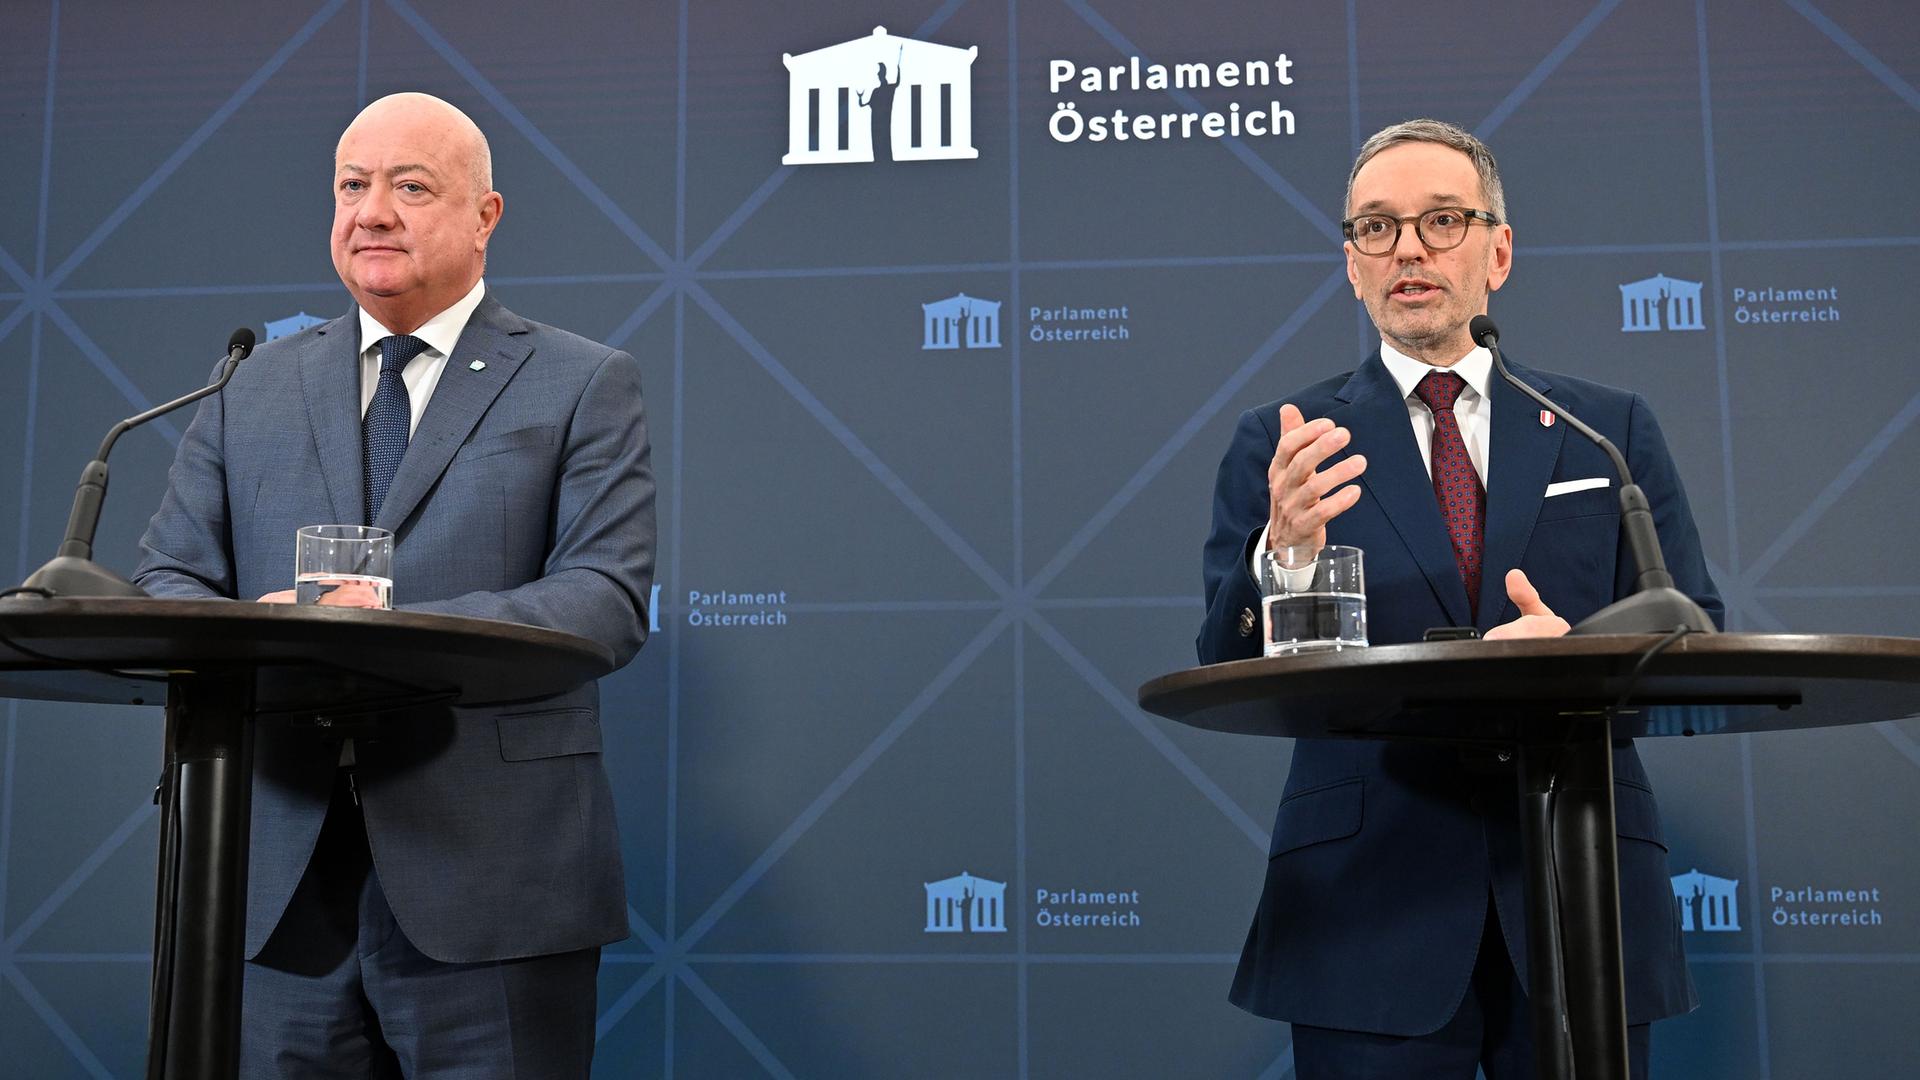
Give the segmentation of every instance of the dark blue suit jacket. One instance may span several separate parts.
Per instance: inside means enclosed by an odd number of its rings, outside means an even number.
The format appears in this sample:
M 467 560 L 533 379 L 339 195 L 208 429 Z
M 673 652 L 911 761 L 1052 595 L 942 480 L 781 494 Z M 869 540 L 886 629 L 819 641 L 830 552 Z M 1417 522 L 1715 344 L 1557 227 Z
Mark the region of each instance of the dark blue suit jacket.
M 474 311 L 427 405 L 375 524 L 396 532 L 393 603 L 400 608 L 514 621 L 571 632 L 607 645 L 623 665 L 644 642 L 655 539 L 654 495 L 637 362 L 625 353 L 511 314 L 489 294 Z M 597 686 L 590 684 L 549 699 L 507 707 L 417 710 L 388 720 L 378 740 L 357 740 L 357 781 L 376 871 L 398 923 L 421 952 L 445 962 L 470 962 L 575 950 L 625 938 L 629 925 L 610 789 L 602 763 Z M 357 312 L 259 347 L 220 395 L 205 399 L 180 445 L 165 500 L 146 531 L 137 582 L 155 596 L 252 598 L 292 586 L 295 529 L 306 524 L 361 522 L 363 482 Z M 256 733 L 246 948 L 255 957 L 276 926 L 310 858 L 330 797 L 340 746 L 285 724 L 261 723 Z
M 1256 1014 L 1318 1026 L 1409 1036 L 1434 1032 L 1452 1016 L 1468 985 L 1491 894 L 1509 953 L 1524 980 L 1527 971 L 1522 871 L 1514 776 L 1469 767 L 1455 748 L 1373 741 L 1301 740 L 1296 744 L 1273 832 L 1264 892 L 1234 981 L 1231 1000 Z M 1605 454 L 1562 423 L 1542 424 L 1539 407 L 1496 377 L 1493 383 L 1483 580 L 1476 624 L 1484 630 L 1516 617 L 1503 587 L 1506 570 L 1521 567 L 1554 611 L 1574 623 L 1630 591 L 1633 569 L 1618 536 L 1618 481 Z M 1367 458 L 1360 502 L 1329 524 L 1327 541 L 1364 550 L 1370 642 L 1378 645 L 1419 641 L 1427 627 L 1475 623 L 1400 390 L 1376 352 L 1358 368 L 1288 396 L 1307 418 L 1328 417 L 1352 432 L 1351 444 L 1328 464 L 1358 452 Z M 1696 1004 L 1682 949 L 1655 799 L 1632 743 L 1620 742 L 1614 760 L 1629 1022 L 1640 1023 L 1690 1010 Z M 1196 645 L 1203 664 L 1257 656 L 1260 595 L 1247 564 L 1268 513 L 1266 471 L 1277 444 L 1279 400 L 1243 414 L 1218 474 L 1212 529 L 1205 551 L 1206 618 Z M 1648 496 L 1675 583 L 1719 621 L 1723 609 L 1707 573 L 1691 512 L 1653 413 L 1636 394 L 1509 364 L 1513 372 L 1616 442 Z M 1544 498 L 1551 482 L 1607 477 L 1609 486 Z

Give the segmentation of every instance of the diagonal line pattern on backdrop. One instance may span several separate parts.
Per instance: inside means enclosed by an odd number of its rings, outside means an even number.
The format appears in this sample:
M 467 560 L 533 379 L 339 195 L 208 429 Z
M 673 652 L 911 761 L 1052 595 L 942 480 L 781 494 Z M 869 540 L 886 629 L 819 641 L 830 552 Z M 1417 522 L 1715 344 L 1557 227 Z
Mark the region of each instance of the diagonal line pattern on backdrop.
M 676 294 L 671 283 L 663 282 L 602 342 L 610 347 L 618 349 L 624 348 L 626 342 L 666 300 Z
M 604 1039 L 647 994 L 664 980 L 671 970 L 669 962 L 657 962 L 638 980 L 610 1004 L 597 1019 L 595 1037 L 596 1043 Z
M 1256 822 L 1187 755 L 1168 738 L 1128 695 L 1121 691 L 1044 616 L 1030 612 L 1025 620 L 1069 665 L 1092 689 L 1114 707 L 1146 741 L 1197 789 L 1262 852 L 1268 851 L 1272 835 Z
M 1920 91 L 1902 78 L 1808 0 L 1784 0 L 1787 6 L 1805 18 L 1885 86 L 1913 108 L 1920 109 Z
M 631 934 L 639 938 L 654 953 L 665 953 L 669 948 L 663 937 L 629 904 L 627 908 L 628 922 Z
M 0 320 L 0 342 L 4 340 L 11 332 L 25 320 L 26 316 L 34 310 L 33 305 L 26 303 L 22 303 L 15 308 L 4 320 Z
M 602 189 L 543 133 L 500 91 L 404 0 L 387 0 L 388 6 L 414 29 L 421 39 L 466 81 L 518 132 L 609 219 L 616 228 L 664 270 L 672 268 L 673 258 Z
M 18 283 L 21 288 L 29 292 L 33 291 L 35 283 L 31 274 L 2 247 L 0 247 L 0 270 L 3 270 Z
M 774 170 L 739 207 L 728 216 L 687 259 L 685 266 L 689 271 L 702 265 L 794 174 L 795 166 L 782 165 Z M 938 30 L 964 5 L 965 0 L 948 0 L 912 32 L 911 37 L 922 38 Z M 686 129 L 683 112 L 682 133 Z
M 1601 0 L 1535 67 L 1488 115 L 1474 130 L 1474 134 L 1483 140 L 1488 139 L 1586 39 L 1619 5 L 1620 0 Z
M 793 1080 L 793 1075 L 752 1031 L 738 1015 L 734 1013 L 703 979 L 690 969 L 682 968 L 677 973 L 679 981 L 686 985 L 711 1013 L 740 1043 L 762 1068 L 775 1077 Z
M 118 825 L 73 871 L 65 880 L 43 899 L 39 906 L 13 930 L 0 945 L 7 952 L 16 951 L 83 885 L 159 810 L 149 802 L 143 802 Z
M 1011 622 L 1011 616 L 1004 611 L 988 623 L 874 739 L 755 860 L 676 941 L 677 950 L 689 950 L 712 929 L 733 905 L 777 863 L 839 798 L 932 706 L 954 681 L 959 678 Z
M 1289 1045 L 1273 1063 L 1259 1075 L 1258 1080 L 1287 1080 L 1295 1075 L 1294 1070 L 1294 1053 L 1291 1041 Z
M 229 119 L 327 22 L 341 9 L 346 0 L 329 0 L 263 64 L 217 109 L 46 278 L 45 286 L 50 290 L 62 283 L 137 209 Z
M 50 1031 L 61 1043 L 88 1075 L 99 1080 L 113 1080 L 112 1074 L 45 998 L 13 964 L 0 964 L 0 973 L 11 984 Z
M 1283 345 L 1347 283 L 1344 268 L 1329 275 L 1217 390 L 1179 428 L 1024 587 L 1025 594 L 1036 598 L 1172 460 L 1267 364 Z
M 1875 731 L 1913 764 L 1920 767 L 1920 744 L 1898 727 L 1895 721 L 1884 721 L 1869 725 Z
M 1331 242 L 1338 243 L 1342 235 L 1339 226 L 1238 137 L 1229 137 L 1216 140 L 1222 147 L 1240 161 L 1291 206 L 1314 228 Z M 1146 53 L 1082 0 L 1065 0 L 1066 6 L 1119 52 L 1147 59 Z M 1206 107 L 1188 91 L 1170 89 L 1163 92 L 1187 110 L 1204 111 Z
M 995 592 L 1003 596 L 1011 594 L 1012 588 L 958 532 L 913 490 L 853 432 L 851 428 L 836 416 L 702 287 L 689 281 L 684 290 L 706 313 L 756 360 L 785 390 L 864 466 Z
M 1916 394 L 1869 440 L 1853 458 L 1750 565 L 1743 570 L 1743 580 L 1750 585 L 1757 585 L 1764 577 L 1820 519 L 1920 416 L 1920 394 Z
M 154 405 L 123 371 L 71 318 L 59 304 L 47 303 L 43 309 L 45 316 L 57 325 L 90 363 L 138 411 L 144 411 Z M 163 416 L 150 421 L 150 425 L 173 445 L 178 446 L 181 436 L 180 430 L 170 417 Z
M 752 194 L 738 206 L 693 253 L 687 260 L 687 267 L 698 267 L 713 255 L 715 251 L 736 233 L 795 172 L 796 166 L 782 165 L 767 177 Z
M 1704 559 L 1708 577 L 1718 590 L 1725 610 L 1724 628 L 1728 630 L 1742 629 L 1747 625 L 1741 617 L 1752 614 L 1751 608 L 1755 601 L 1755 590 L 1747 586 L 1743 580 L 1709 556 Z

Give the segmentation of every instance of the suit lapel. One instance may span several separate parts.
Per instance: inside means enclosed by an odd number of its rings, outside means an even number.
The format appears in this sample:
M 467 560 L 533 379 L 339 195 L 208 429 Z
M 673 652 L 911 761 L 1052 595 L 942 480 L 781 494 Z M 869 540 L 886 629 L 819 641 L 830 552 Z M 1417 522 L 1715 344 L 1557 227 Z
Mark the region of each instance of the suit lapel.
M 1347 452 L 1364 454 L 1369 464 L 1361 479 L 1367 491 L 1379 502 L 1388 521 L 1399 534 L 1453 624 L 1464 625 L 1471 623 L 1465 590 L 1428 473 L 1414 441 L 1405 401 L 1377 351 L 1362 365 L 1335 397 L 1350 403 L 1341 422 L 1353 435 Z
M 1541 424 L 1539 405 L 1505 382 L 1494 371 L 1491 384 L 1492 428 L 1488 454 L 1491 478 L 1483 536 L 1483 568 L 1478 624 L 1483 631 L 1515 617 L 1503 583 L 1506 571 L 1520 564 L 1543 503 L 1547 481 L 1552 476 L 1566 431 L 1565 423 Z M 1530 370 L 1509 363 L 1514 375 L 1543 393 L 1551 393 L 1550 383 Z
M 452 456 L 464 442 L 502 390 L 532 351 L 518 336 L 527 334 L 527 325 L 488 295 L 483 299 L 466 326 L 419 421 L 374 524 L 397 532 L 448 466 Z M 482 362 L 480 370 L 473 370 L 474 361 Z
M 364 477 L 360 393 L 361 375 L 358 362 L 357 308 L 350 308 L 347 314 L 322 326 L 297 357 L 296 364 L 324 483 L 331 506 L 333 522 L 352 523 L 362 522 Z

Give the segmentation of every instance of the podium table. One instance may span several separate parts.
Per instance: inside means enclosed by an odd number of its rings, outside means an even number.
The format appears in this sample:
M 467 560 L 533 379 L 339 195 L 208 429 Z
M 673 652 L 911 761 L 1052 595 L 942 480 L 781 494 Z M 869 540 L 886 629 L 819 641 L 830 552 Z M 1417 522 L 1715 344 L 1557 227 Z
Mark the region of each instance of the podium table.
M 253 724 L 302 722 L 323 726 L 388 708 L 439 703 L 482 704 L 535 698 L 573 688 L 613 670 L 613 657 L 606 648 L 572 634 L 489 620 L 409 612 L 245 603 L 222 600 L 96 599 L 49 600 L 24 597 L 0 601 L 0 697 L 165 707 L 165 770 L 156 796 L 162 808 L 148 1076 L 202 1078 L 234 1076 L 238 1060 Z
M 1138 700 L 1145 710 L 1205 730 L 1272 737 L 1410 739 L 1498 748 L 1514 754 L 1527 866 L 1529 995 L 1542 1076 L 1623 1079 L 1628 1075 L 1610 743 L 1619 738 L 1749 733 L 1876 722 L 1920 716 L 1920 640 L 1859 635 L 1730 634 L 1602 635 L 1543 639 L 1420 643 L 1229 662 L 1169 674 L 1142 685 Z

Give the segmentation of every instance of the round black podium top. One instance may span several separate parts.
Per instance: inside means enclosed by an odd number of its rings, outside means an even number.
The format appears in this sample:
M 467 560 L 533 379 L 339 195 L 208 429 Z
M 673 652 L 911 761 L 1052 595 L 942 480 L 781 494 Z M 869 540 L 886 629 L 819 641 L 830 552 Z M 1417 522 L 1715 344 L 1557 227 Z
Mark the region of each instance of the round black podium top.
M 585 638 L 543 628 L 484 619 L 412 612 L 209 600 L 119 598 L 46 600 L 22 597 L 0 601 L 0 696 L 125 704 L 163 704 L 166 682 L 174 676 L 253 676 L 260 711 L 288 711 L 314 700 L 337 702 L 360 698 L 436 697 L 468 704 L 521 700 L 565 691 L 613 671 L 611 650 Z
M 1543 639 L 1419 643 L 1236 661 L 1193 668 L 1152 679 L 1139 689 L 1139 704 L 1149 712 L 1199 728 L 1242 734 L 1287 737 L 1351 737 L 1505 741 L 1515 738 L 1526 721 L 1546 715 L 1598 714 L 1631 694 L 1613 722 L 1617 737 L 1767 731 L 1885 721 L 1920 716 L 1920 639 L 1870 636 L 1724 633 L 1682 636 L 1650 659 L 1637 677 L 1632 675 L 1645 654 L 1662 639 L 1657 635 L 1600 635 Z

